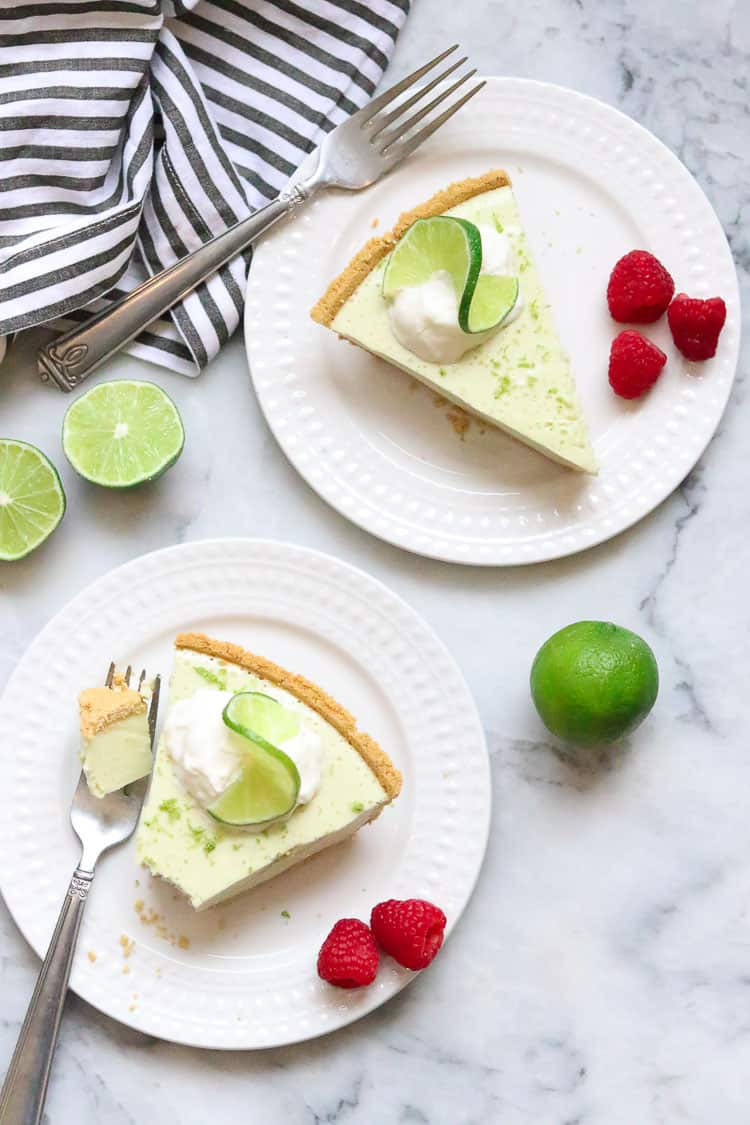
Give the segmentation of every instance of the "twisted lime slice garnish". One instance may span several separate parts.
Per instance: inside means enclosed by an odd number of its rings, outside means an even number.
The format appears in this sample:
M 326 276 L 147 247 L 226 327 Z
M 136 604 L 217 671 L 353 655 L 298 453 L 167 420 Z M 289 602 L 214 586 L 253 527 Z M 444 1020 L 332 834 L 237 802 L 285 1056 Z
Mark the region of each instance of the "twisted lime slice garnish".
M 491 330 L 500 326 L 511 312 L 518 298 L 519 285 L 516 277 L 481 274 L 482 258 L 481 233 L 474 223 L 451 216 L 437 216 L 418 220 L 410 226 L 391 253 L 384 274 L 382 288 L 384 298 L 389 301 L 402 289 L 423 284 L 439 271 L 447 271 L 453 280 L 457 297 L 459 326 L 465 333 L 474 334 Z
M 238 778 L 206 811 L 219 822 L 236 827 L 254 827 L 259 831 L 288 816 L 295 808 L 301 784 L 299 772 L 294 761 L 275 744 L 293 737 L 300 729 L 299 719 L 274 699 L 260 692 L 243 692 L 233 696 L 223 711 L 223 720 L 228 727 L 245 740 L 242 769 Z
M 431 218 L 418 220 L 409 227 L 390 255 L 383 278 L 383 297 L 391 300 L 400 289 L 419 285 L 430 279 L 437 271 L 446 270 L 453 280 L 459 306 L 459 321 L 463 309 L 467 318 L 471 301 L 480 271 L 482 259 L 481 233 L 474 224 L 465 220 L 449 216 L 438 216 Z

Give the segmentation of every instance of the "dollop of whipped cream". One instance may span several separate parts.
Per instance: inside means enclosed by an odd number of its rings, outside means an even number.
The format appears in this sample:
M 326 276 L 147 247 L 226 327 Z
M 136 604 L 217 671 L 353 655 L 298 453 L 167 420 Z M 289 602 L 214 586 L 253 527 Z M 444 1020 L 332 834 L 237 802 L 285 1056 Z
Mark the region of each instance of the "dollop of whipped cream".
M 392 331 L 402 346 L 426 361 L 439 364 L 454 364 L 468 351 L 476 347 L 492 335 L 496 330 L 471 334 L 463 332 L 458 323 L 458 300 L 451 275 L 445 270 L 438 270 L 423 284 L 404 288 L 398 291 L 389 306 L 389 315 Z M 481 273 L 502 276 L 512 273 L 511 263 L 512 251 L 507 236 L 488 225 L 480 224 L 478 228 L 482 243 L 482 262 Z M 515 305 L 501 327 L 505 327 L 518 317 L 523 307 L 520 292 Z
M 222 712 L 235 693 L 202 688 L 189 698 L 177 702 L 171 709 L 164 728 L 165 743 L 180 782 L 202 807 L 207 808 L 236 781 L 241 772 L 243 757 L 247 749 L 247 740 L 229 728 L 223 721 Z M 299 771 L 301 784 L 296 806 L 309 802 L 320 787 L 322 769 L 322 746 L 320 736 L 306 724 L 304 716 L 299 713 L 300 729 L 296 735 L 280 743 L 279 747 L 294 761 Z M 272 689 L 264 685 L 264 692 L 270 695 Z

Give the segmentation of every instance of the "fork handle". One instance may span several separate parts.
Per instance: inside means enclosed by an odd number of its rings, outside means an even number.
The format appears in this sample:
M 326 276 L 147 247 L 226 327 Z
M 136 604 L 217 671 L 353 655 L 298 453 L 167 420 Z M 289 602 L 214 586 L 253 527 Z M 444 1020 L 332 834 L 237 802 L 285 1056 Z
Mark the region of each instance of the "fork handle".
M 41 970 L 27 1012 L 0 1095 L 0 1125 L 40 1125 L 65 999 L 72 962 L 84 909 L 95 873 L 78 868 L 73 875 Z
M 287 187 L 276 199 L 153 277 L 88 321 L 56 339 L 41 349 L 38 356 L 38 369 L 43 382 L 53 381 L 64 392 L 72 391 L 99 366 L 222 266 L 242 252 L 261 234 L 307 198 L 311 192 L 307 185 Z

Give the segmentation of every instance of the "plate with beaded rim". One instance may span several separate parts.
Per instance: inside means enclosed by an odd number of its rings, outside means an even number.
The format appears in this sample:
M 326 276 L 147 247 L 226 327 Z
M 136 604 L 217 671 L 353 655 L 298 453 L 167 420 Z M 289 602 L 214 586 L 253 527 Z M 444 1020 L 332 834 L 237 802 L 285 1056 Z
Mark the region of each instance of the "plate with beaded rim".
M 373 535 L 420 555 L 475 565 L 514 565 L 562 557 L 613 537 L 649 513 L 677 487 L 697 461 L 716 430 L 733 384 L 739 351 L 740 307 L 736 273 L 726 238 L 707 198 L 680 160 L 642 126 L 606 104 L 564 88 L 524 79 L 490 78 L 485 88 L 402 167 L 366 191 L 322 193 L 261 241 L 255 251 L 248 284 L 244 331 L 251 376 L 262 410 L 281 447 L 303 478 L 338 511 Z M 331 280 L 376 229 L 388 229 L 399 214 L 447 183 L 500 166 L 510 173 L 526 232 L 564 345 L 569 353 L 600 469 L 596 478 L 565 469 L 493 428 L 459 415 L 418 382 L 312 322 L 308 312 Z M 649 249 L 667 265 L 679 290 L 694 296 L 722 295 L 729 311 L 716 358 L 703 364 L 688 364 L 673 346 L 665 318 L 645 331 L 668 355 L 668 366 L 655 388 L 641 400 L 629 403 L 614 396 L 607 381 L 608 348 L 620 327 L 610 320 L 604 298 L 610 270 L 619 256 L 636 247 Z
M 67 815 L 77 776 L 78 729 L 76 700 L 79 690 L 101 680 L 110 659 L 169 675 L 173 637 L 186 626 L 239 643 L 315 680 L 334 694 L 381 743 L 405 776 L 402 794 L 377 820 L 349 841 L 224 904 L 197 914 L 175 890 L 136 864 L 133 839 L 102 858 L 87 906 L 71 978 L 71 989 L 106 1014 L 145 1033 L 198 1047 L 229 1049 L 261 1048 L 302 1041 L 339 1028 L 378 1008 L 416 976 L 384 956 L 374 985 L 347 993 L 324 984 L 316 975 L 317 951 L 328 930 L 340 916 L 368 917 L 373 904 L 387 898 L 424 897 L 440 903 L 453 929 L 473 890 L 486 848 L 492 798 L 485 738 L 470 691 L 449 652 L 417 614 L 378 581 L 329 556 L 277 542 L 229 540 L 186 544 L 144 556 L 99 579 L 64 608 L 41 632 L 17 665 L 0 700 L 0 732 L 14 752 L 0 758 L 0 890 L 20 930 L 40 957 L 46 950 L 68 882 L 79 856 Z

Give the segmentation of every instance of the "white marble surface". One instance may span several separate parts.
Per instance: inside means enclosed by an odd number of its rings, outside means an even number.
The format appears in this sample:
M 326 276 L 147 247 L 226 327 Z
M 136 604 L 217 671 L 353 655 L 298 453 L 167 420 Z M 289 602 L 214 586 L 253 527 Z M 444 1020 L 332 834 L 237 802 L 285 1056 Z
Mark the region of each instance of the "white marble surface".
M 240 1055 L 201 1053 L 145 1039 L 70 1000 L 46 1113 L 53 1125 L 235 1122 L 469 1125 L 746 1125 L 746 1074 L 750 1060 L 750 799 L 749 698 L 746 683 L 748 527 L 745 348 L 738 385 L 717 437 L 683 488 L 632 532 L 581 557 L 518 571 L 474 571 L 413 558 L 371 539 L 327 508 L 292 471 L 264 426 L 247 383 L 242 344 L 238 338 L 195 383 L 149 369 L 146 375 L 169 387 L 184 414 L 189 439 L 182 462 L 155 490 L 115 496 L 89 489 L 64 469 L 70 512 L 49 546 L 24 563 L 0 570 L 0 684 L 35 633 L 63 602 L 103 571 L 142 552 L 187 539 L 239 533 L 289 539 L 339 555 L 382 578 L 420 611 L 454 650 L 477 697 L 490 740 L 495 787 L 493 836 L 477 894 L 449 945 L 429 973 L 383 1010 L 347 1031 L 299 1048 Z M 679 152 L 717 206 L 739 263 L 745 299 L 750 298 L 750 167 L 747 74 L 750 63 L 750 6 L 742 0 L 649 3 L 645 0 L 480 0 L 463 5 L 417 0 L 389 77 L 402 73 L 447 42 L 460 39 L 480 69 L 568 83 L 623 107 Z M 609 770 L 590 775 L 568 771 L 550 752 L 527 698 L 526 673 L 535 648 L 555 627 L 582 617 L 610 617 L 643 633 L 658 652 L 662 692 L 653 717 Z M 62 398 L 40 386 L 19 352 L 0 371 L 0 430 L 43 446 L 58 461 Z M 38 966 L 2 907 L 0 1059 L 9 1057 Z M 130 374 L 142 366 L 120 359 L 104 375 Z

